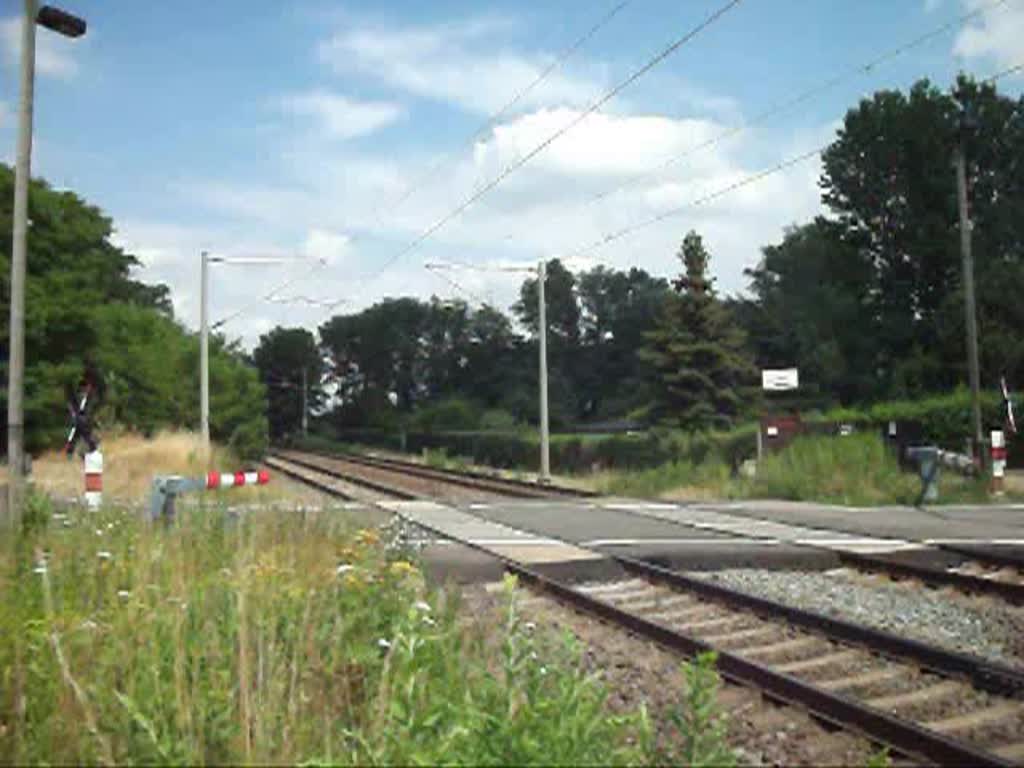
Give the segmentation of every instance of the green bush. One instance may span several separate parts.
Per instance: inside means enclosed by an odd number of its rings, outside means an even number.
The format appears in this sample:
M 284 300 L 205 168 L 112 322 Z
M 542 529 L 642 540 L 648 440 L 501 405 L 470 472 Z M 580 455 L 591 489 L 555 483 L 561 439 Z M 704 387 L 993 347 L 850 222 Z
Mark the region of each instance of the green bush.
M 463 398 L 450 398 L 421 408 L 413 413 L 409 425 L 410 431 L 423 432 L 431 432 L 451 430 L 472 430 L 477 429 L 480 423 L 482 413 L 479 405 Z
M 902 472 L 895 457 L 878 435 L 860 433 L 844 437 L 799 437 L 779 453 L 767 456 L 759 463 L 755 480 L 749 491 L 751 495 L 778 499 L 818 501 L 850 505 L 869 505 L 889 503 L 914 503 L 921 486 L 914 475 Z

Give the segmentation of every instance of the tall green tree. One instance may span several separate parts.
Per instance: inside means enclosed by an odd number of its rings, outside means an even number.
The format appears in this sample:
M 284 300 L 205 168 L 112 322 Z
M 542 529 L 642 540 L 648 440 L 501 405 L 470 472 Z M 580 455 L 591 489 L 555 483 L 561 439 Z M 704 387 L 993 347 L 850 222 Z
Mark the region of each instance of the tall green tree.
M 743 332 L 716 296 L 708 269 L 709 256 L 699 235 L 692 230 L 685 236 L 678 255 L 685 270 L 673 283 L 676 292 L 665 302 L 657 326 L 646 334 L 647 344 L 638 354 L 652 369 L 657 400 L 654 413 L 661 421 L 696 430 L 731 426 L 741 413 L 750 408 L 756 371 L 749 357 Z
M 873 359 L 867 367 L 875 379 L 871 396 L 907 395 L 949 387 L 964 380 L 964 343 L 949 334 L 961 280 L 956 185 L 951 158 L 961 140 L 966 151 L 976 267 L 982 350 L 997 344 L 1019 327 L 1015 302 L 1007 302 L 1005 286 L 1022 287 L 1020 264 L 1024 255 L 1024 231 L 1019 224 L 1024 207 L 1024 100 L 999 95 L 994 86 L 960 76 L 949 93 L 922 79 L 907 92 L 880 91 L 848 112 L 835 141 L 824 154 L 823 198 L 836 217 L 843 241 L 856 250 L 867 276 L 863 292 L 870 298 L 861 315 L 865 326 L 874 328 Z M 1014 377 L 1024 376 L 1019 351 L 1000 355 L 983 354 L 983 378 L 992 383 L 1000 372 L 994 366 L 1011 366 Z
M 43 180 L 33 180 L 30 186 L 26 310 L 26 360 L 25 383 L 26 444 L 33 453 L 61 446 L 67 425 L 66 398 L 88 364 L 96 366 L 106 382 L 106 404 L 101 413 L 101 430 L 114 422 L 148 432 L 164 427 L 195 427 L 198 422 L 198 341 L 173 320 L 169 292 L 165 285 L 146 285 L 133 277 L 139 261 L 112 242 L 113 222 L 103 212 L 71 191 L 55 191 Z M 215 338 L 211 356 L 211 431 L 215 439 L 244 446 L 246 454 L 257 454 L 266 437 L 262 391 L 254 371 L 245 365 L 240 349 Z M 0 164 L 0 356 L 3 382 L 7 380 L 10 254 L 14 171 L 10 167 Z M 6 415 L 6 388 L 0 397 L 0 409 Z
M 259 342 L 253 352 L 253 360 L 267 389 L 267 416 L 271 436 L 276 438 L 300 430 L 302 421 L 303 383 L 305 379 L 305 398 L 310 412 L 315 410 L 323 403 L 324 393 L 321 381 L 325 366 L 314 335 L 304 327 L 286 328 L 278 326 L 260 337 Z

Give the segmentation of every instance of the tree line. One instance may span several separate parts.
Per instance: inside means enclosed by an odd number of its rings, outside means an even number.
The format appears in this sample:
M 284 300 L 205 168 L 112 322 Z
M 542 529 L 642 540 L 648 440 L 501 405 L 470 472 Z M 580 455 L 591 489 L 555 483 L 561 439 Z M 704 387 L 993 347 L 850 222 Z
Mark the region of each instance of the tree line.
M 962 76 L 946 91 L 923 79 L 906 91 L 883 90 L 851 107 L 822 159 L 821 198 L 827 213 L 788 228 L 780 242 L 762 246 L 745 295 L 719 296 L 708 273 L 711 257 L 697 232 L 686 233 L 679 250 L 680 275 L 670 281 L 635 268 L 623 271 L 600 267 L 574 274 L 556 259 L 549 262 L 546 288 L 552 422 L 558 425 L 629 418 L 699 429 L 727 426 L 756 412 L 760 368 L 798 367 L 802 384 L 794 405 L 812 408 L 861 404 L 951 390 L 966 381 L 963 281 L 953 152 L 960 146 L 965 153 L 973 237 L 983 385 L 992 388 L 1004 374 L 1012 384 L 1024 379 L 1024 215 L 1024 99 L 999 94 L 993 85 Z M 287 362 L 316 372 L 309 384 L 313 398 L 324 398 L 323 381 L 337 389 L 331 419 L 340 427 L 392 426 L 409 418 L 467 427 L 537 421 L 537 280 L 527 279 L 509 315 L 492 306 L 470 307 L 466 302 L 388 298 L 361 312 L 334 316 L 314 334 L 300 329 L 278 329 L 263 338 L 253 357 L 266 381 L 282 374 L 277 363 L 300 338 L 305 357 Z M 297 424 L 289 406 L 270 410 L 271 430 L 280 435 Z

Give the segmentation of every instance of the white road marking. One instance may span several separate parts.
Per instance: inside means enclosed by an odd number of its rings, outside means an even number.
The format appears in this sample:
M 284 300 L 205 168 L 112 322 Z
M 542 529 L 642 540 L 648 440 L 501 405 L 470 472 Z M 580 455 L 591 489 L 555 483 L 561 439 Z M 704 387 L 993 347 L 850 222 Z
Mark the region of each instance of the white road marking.
M 668 545 L 681 544 L 694 544 L 698 545 L 719 544 L 730 546 L 735 545 L 776 545 L 782 543 L 776 539 L 745 539 L 707 538 L 650 538 L 648 539 L 598 539 L 581 542 L 579 546 L 587 547 L 610 546 L 615 546 L 619 545 L 628 546 L 644 544 L 664 544 Z

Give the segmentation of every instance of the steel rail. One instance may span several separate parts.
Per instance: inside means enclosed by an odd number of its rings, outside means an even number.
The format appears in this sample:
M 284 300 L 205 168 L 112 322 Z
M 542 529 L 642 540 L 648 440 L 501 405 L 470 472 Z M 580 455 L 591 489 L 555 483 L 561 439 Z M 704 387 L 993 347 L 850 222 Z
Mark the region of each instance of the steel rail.
M 939 549 L 962 555 L 986 565 L 1016 568 L 1024 570 L 1024 547 L 1014 547 L 1011 551 L 1001 552 L 991 549 L 975 549 L 969 545 L 949 544 L 941 543 L 936 545 Z M 1010 545 L 990 545 L 996 547 Z M 977 545 L 981 547 L 986 545 Z
M 493 490 L 522 498 L 549 498 L 560 496 L 583 498 L 593 498 L 601 495 L 592 491 L 551 484 L 541 484 L 494 476 L 481 472 L 469 470 L 457 470 L 424 466 L 420 464 L 384 457 L 346 454 L 340 455 L 333 455 L 317 451 L 300 451 L 311 455 L 383 468 L 400 469 L 408 474 L 428 479 L 440 479 L 455 485 L 482 490 Z
M 918 579 L 927 583 L 953 587 L 967 592 L 995 596 L 1016 604 L 1024 603 L 1024 584 L 1020 584 L 916 564 L 901 562 L 890 558 L 863 554 L 840 550 L 835 550 L 841 562 L 851 565 L 861 570 L 880 571 L 899 577 Z
M 442 538 L 453 540 L 501 561 L 507 569 L 525 581 L 588 613 L 613 622 L 688 657 L 707 651 L 716 651 L 716 667 L 725 678 L 737 683 L 754 687 L 769 696 L 812 712 L 816 717 L 884 744 L 909 757 L 943 765 L 986 766 L 1013 766 L 1007 760 L 839 694 L 823 690 L 794 677 L 750 661 L 661 624 L 632 614 L 470 541 L 461 540 L 438 528 L 396 514 L 409 523 Z M 772 613 L 782 607 L 788 620 L 793 609 L 716 585 L 691 579 L 674 572 L 629 558 L 615 557 L 625 569 L 711 596 L 753 605 L 764 604 Z M 981 677 L 981 682 L 1002 677 L 998 666 L 972 657 L 965 657 L 972 663 L 980 662 L 994 668 L 992 678 Z M 305 478 L 305 482 L 331 493 L 332 489 L 327 485 Z M 849 625 L 865 636 L 874 636 L 878 631 Z M 893 639 L 928 649 L 922 644 L 889 635 L 889 643 Z M 814 619 L 825 627 L 835 620 L 820 616 Z M 940 655 L 950 653 L 939 649 L 929 649 Z M 1019 678 L 1021 673 L 1009 670 Z
M 307 461 L 273 454 L 269 457 L 280 461 L 289 462 L 298 466 L 313 470 L 363 488 L 395 497 L 404 500 L 418 500 L 424 497 L 360 477 L 346 474 L 337 470 L 329 469 Z M 324 488 L 320 489 L 334 493 L 333 489 Z M 292 472 L 293 477 L 297 476 Z

